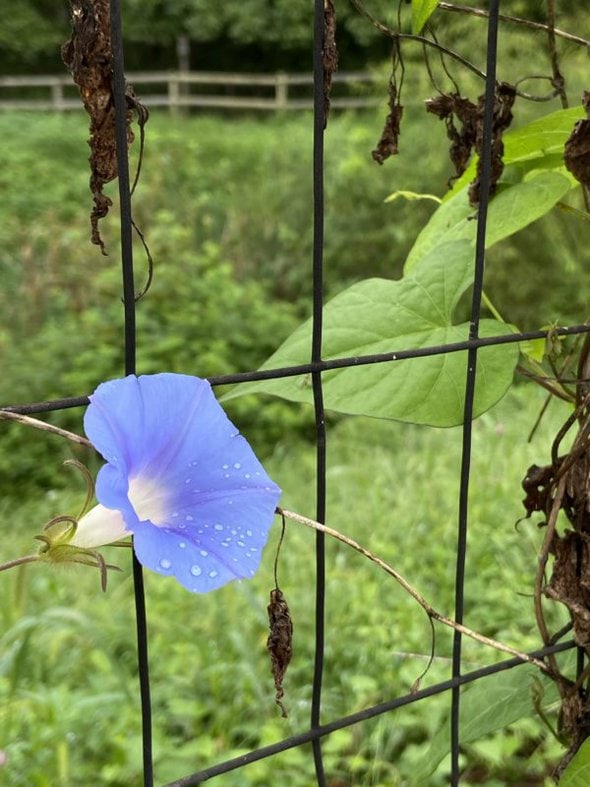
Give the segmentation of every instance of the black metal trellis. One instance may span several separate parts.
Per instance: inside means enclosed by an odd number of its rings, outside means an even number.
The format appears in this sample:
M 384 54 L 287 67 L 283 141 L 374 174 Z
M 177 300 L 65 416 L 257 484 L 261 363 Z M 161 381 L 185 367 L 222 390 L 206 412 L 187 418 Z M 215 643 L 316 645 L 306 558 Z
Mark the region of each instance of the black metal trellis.
M 478 350 L 482 347 L 546 337 L 549 332 L 541 331 L 481 338 L 478 332 L 485 257 L 485 235 L 491 167 L 492 130 L 499 0 L 490 0 L 489 10 L 486 91 L 482 154 L 481 199 L 479 206 L 470 330 L 467 341 L 445 345 L 355 357 L 342 358 L 326 361 L 322 359 L 323 265 L 324 206 L 323 201 L 324 118 L 325 111 L 323 45 L 325 0 L 314 0 L 314 77 L 313 224 L 313 331 L 309 364 L 273 370 L 257 371 L 209 378 L 213 386 L 311 373 L 315 413 L 317 458 L 316 489 L 316 520 L 324 523 L 326 515 L 326 433 L 322 389 L 322 374 L 331 369 L 378 363 L 389 363 L 411 358 L 462 351 L 468 353 L 458 520 L 455 592 L 455 620 L 461 623 L 463 618 L 471 447 L 471 430 Z M 443 692 L 451 691 L 451 784 L 459 783 L 459 735 L 460 687 L 488 675 L 518 666 L 522 660 L 512 658 L 469 673 L 462 673 L 462 637 L 455 631 L 453 642 L 452 678 L 437 684 L 373 706 L 357 713 L 324 723 L 321 719 L 321 700 L 325 622 L 324 608 L 326 588 L 324 534 L 316 534 L 316 643 L 310 725 L 309 730 L 184 777 L 173 783 L 174 787 L 193 785 L 295 747 L 311 743 L 318 786 L 326 785 L 321 746 L 322 738 L 333 732 Z M 124 315 L 125 374 L 136 373 L 135 293 L 133 269 L 131 202 L 127 154 L 126 105 L 120 0 L 110 0 L 117 141 L 121 226 L 121 251 Z M 144 783 L 148 787 L 154 784 L 151 742 L 151 715 L 147 623 L 141 566 L 134 556 L 133 569 L 135 588 L 139 674 L 142 705 Z M 16 405 L 8 409 L 25 414 L 54 411 L 88 404 L 88 397 L 83 395 L 53 401 Z M 574 647 L 573 641 L 545 647 L 530 654 L 538 658 Z M 559 336 L 590 332 L 590 326 L 580 325 L 551 332 Z
M 124 319 L 124 363 L 126 375 L 136 374 L 136 302 L 134 276 L 132 235 L 133 223 L 131 208 L 131 189 L 127 148 L 126 114 L 127 110 L 121 6 L 120 0 L 110 0 L 110 18 L 113 59 L 113 94 L 115 109 L 116 141 L 121 227 L 121 253 Z M 148 649 L 147 617 L 142 567 L 134 553 L 132 557 L 136 619 L 138 668 L 141 700 L 143 753 L 144 787 L 153 787 L 152 729 Z
M 480 200 L 478 210 L 473 289 L 469 338 L 474 339 L 478 337 L 484 273 L 486 228 L 492 169 L 492 131 L 496 85 L 496 65 L 499 0 L 490 0 L 488 28 L 485 100 L 481 162 Z M 471 456 L 473 411 L 478 353 L 478 347 L 468 349 L 468 354 L 465 395 L 460 483 L 459 514 L 457 540 L 455 591 L 455 621 L 463 623 L 464 605 L 464 594 L 468 523 L 468 506 Z M 451 780 L 454 785 L 459 779 L 460 711 L 460 686 L 454 686 L 452 690 L 451 715 Z M 459 677 L 462 669 L 462 633 L 455 630 L 453 638 L 452 665 L 452 677 Z
M 322 356 L 323 298 L 324 189 L 323 177 L 325 113 L 324 76 L 324 63 L 323 59 L 325 0 L 314 0 L 314 45 L 313 66 L 314 70 L 313 197 L 313 302 L 311 362 L 319 362 Z M 316 730 L 320 726 L 321 696 L 324 660 L 325 604 L 326 570 L 325 561 L 325 534 L 316 532 L 316 594 L 315 627 L 316 640 L 314 666 L 311 711 L 311 728 Z M 316 520 L 321 523 L 325 522 L 326 508 L 326 433 L 321 372 L 312 372 L 312 382 L 316 435 Z M 318 787 L 325 787 L 325 778 L 320 738 L 313 738 L 312 745 Z

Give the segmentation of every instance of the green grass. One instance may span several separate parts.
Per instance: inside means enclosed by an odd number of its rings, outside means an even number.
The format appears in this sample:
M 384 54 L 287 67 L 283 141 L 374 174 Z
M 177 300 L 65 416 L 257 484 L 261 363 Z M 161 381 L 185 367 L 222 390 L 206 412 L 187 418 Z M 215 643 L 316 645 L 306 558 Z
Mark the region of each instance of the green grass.
M 108 559 L 126 568 L 123 574 L 111 574 L 106 595 L 101 594 L 96 571 L 29 566 L 3 575 L 2 635 L 0 648 L 1 734 L 8 760 L 3 775 L 7 785 L 139 785 L 141 768 L 132 586 L 126 552 L 110 549 Z M 267 632 L 266 609 L 279 527 L 275 527 L 259 574 L 250 582 L 234 583 L 211 595 L 193 597 L 172 581 L 146 574 L 155 734 L 156 780 L 158 784 L 304 729 L 308 723 L 313 661 L 313 531 L 289 522 L 279 564 L 279 579 L 290 605 L 295 631 L 295 654 L 285 682 L 288 720 L 278 717 L 265 646 Z M 452 615 L 461 431 L 434 430 L 374 420 L 346 418 L 330 427 L 328 447 L 328 522 L 400 570 L 438 610 Z M 522 386 L 475 423 L 466 598 L 466 623 L 477 630 L 525 650 L 538 645 L 530 596 L 541 532 L 530 521 L 514 526 L 522 514 L 520 481 L 531 462 L 545 463 L 551 438 L 564 412 L 551 412 L 532 446 L 525 439 L 542 398 L 534 388 Z M 406 692 L 425 667 L 430 647 L 430 629 L 424 613 L 391 579 L 363 557 L 337 542 L 327 543 L 327 631 L 323 717 L 324 722 Z M 326 741 L 326 765 L 330 780 L 347 785 L 405 785 L 423 754 L 449 698 L 437 698 L 335 734 Z M 527 722 L 472 749 L 490 770 L 506 768 L 507 759 L 516 763 L 520 773 L 542 773 L 547 760 L 558 757 L 559 747 L 545 740 L 541 722 Z M 279 444 L 267 468 L 284 490 L 283 506 L 313 517 L 314 457 L 311 445 L 284 443 Z M 2 505 L 3 558 L 30 551 L 30 539 L 47 517 L 78 506 L 73 497 L 50 495 Z M 310 753 L 306 746 L 215 779 L 224 786 L 314 783 Z M 447 678 L 450 670 L 450 634 L 437 627 L 436 658 L 421 686 Z M 466 639 L 464 670 L 498 660 L 502 656 Z M 537 739 L 535 759 L 519 761 L 517 744 Z M 444 764 L 430 784 L 444 784 Z

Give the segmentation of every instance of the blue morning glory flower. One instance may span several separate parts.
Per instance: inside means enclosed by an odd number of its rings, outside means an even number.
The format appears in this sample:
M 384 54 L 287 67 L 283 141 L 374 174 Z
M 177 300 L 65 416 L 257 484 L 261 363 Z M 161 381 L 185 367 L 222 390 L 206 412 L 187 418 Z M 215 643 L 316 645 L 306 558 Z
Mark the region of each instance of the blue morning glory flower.
M 101 384 L 91 397 L 84 421 L 86 435 L 107 462 L 97 476 L 96 493 L 99 504 L 80 519 L 70 544 L 88 549 L 113 542 L 132 534 L 135 553 L 142 565 L 161 574 L 173 576 L 191 592 L 207 592 L 238 578 L 249 578 L 257 571 L 281 491 L 268 477 L 245 438 L 241 436 L 219 405 L 207 381 L 191 376 L 165 373 L 138 377 L 130 376 Z

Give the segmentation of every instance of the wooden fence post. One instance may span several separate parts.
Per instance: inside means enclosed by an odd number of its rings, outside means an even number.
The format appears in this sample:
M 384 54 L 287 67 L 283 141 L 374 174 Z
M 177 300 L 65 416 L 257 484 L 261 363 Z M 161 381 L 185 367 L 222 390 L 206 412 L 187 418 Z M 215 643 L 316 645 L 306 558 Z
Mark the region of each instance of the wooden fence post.
M 180 93 L 180 82 L 177 73 L 170 73 L 168 76 L 168 93 L 170 114 L 175 117 L 178 116 Z
M 284 72 L 276 72 L 275 93 L 275 102 L 277 109 L 286 109 L 288 102 L 288 75 Z

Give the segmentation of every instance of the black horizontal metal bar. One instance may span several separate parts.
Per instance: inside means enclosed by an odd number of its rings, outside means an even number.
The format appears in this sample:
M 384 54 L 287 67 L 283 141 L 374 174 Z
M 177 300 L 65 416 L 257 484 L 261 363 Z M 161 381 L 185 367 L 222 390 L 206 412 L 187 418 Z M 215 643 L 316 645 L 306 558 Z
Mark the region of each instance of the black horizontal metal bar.
M 273 744 L 265 746 L 169 783 L 165 787 L 191 787 L 216 776 L 297 747 L 334 732 L 430 697 L 451 690 L 456 687 L 470 683 L 492 674 L 511 669 L 526 663 L 515 657 L 469 672 L 395 699 L 375 705 L 362 711 L 342 717 L 330 723 L 300 733 Z M 574 640 L 549 646 L 527 654 L 540 660 L 546 655 L 562 652 L 576 647 Z
M 212 386 L 218 386 L 297 376 L 318 372 L 323 372 L 335 369 L 404 360 L 463 351 L 472 349 L 546 338 L 549 333 L 559 337 L 590 332 L 590 325 L 581 324 L 573 326 L 480 338 L 465 341 L 408 350 L 402 350 L 370 355 L 351 356 L 279 368 L 213 376 L 207 378 Z M 12 412 L 29 415 L 39 413 L 55 411 L 89 405 L 88 395 L 33 403 L 7 405 L 0 408 Z

